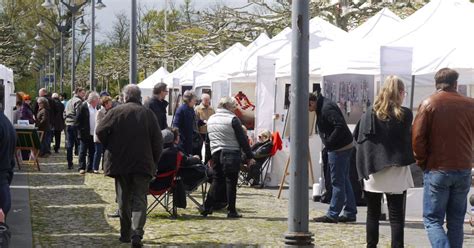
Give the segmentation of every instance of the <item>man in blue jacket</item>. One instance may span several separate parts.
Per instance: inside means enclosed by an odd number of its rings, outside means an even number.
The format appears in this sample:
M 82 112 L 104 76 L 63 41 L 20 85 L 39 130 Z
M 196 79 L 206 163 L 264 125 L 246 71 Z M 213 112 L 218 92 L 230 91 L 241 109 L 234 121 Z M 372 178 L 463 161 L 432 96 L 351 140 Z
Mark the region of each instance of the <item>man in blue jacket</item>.
M 311 93 L 309 97 L 309 111 L 316 111 L 317 118 L 316 127 L 323 144 L 328 150 L 328 162 L 330 169 L 332 189 L 332 196 L 329 209 L 325 216 L 314 218 L 315 222 L 331 223 L 344 222 L 355 222 L 357 212 L 354 194 L 349 177 L 349 171 L 351 154 L 353 149 L 353 137 L 346 123 L 342 113 L 337 104 L 328 99 L 323 97 L 320 93 Z M 339 216 L 343 209 L 344 208 L 343 214 Z

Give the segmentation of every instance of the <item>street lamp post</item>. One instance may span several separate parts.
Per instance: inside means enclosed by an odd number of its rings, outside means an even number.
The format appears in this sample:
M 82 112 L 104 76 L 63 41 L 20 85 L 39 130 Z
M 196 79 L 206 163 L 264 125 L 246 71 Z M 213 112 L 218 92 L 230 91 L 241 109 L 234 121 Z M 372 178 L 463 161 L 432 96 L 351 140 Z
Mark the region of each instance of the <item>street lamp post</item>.
M 291 160 L 290 169 L 289 205 L 288 216 L 288 231 L 285 235 L 285 246 L 306 247 L 312 246 L 312 235 L 308 229 L 309 214 L 308 213 L 308 167 L 307 169 L 309 151 L 308 146 L 309 141 L 308 132 L 308 107 L 309 85 L 309 61 L 308 57 L 309 43 L 309 0 L 292 1 L 292 79 L 291 83 L 292 91 L 290 110 L 291 114 L 290 125 L 291 132 L 290 151 Z
M 90 59 L 90 89 L 95 91 L 96 89 L 95 74 L 95 8 L 100 9 L 104 8 L 105 6 L 102 2 L 102 0 L 98 0 L 97 4 L 96 5 L 96 0 L 91 0 L 91 38 Z
M 129 83 L 132 84 L 136 84 L 137 82 L 137 4 L 136 0 L 131 0 L 131 12 L 130 33 L 130 57 L 129 61 L 130 65 L 129 70 Z

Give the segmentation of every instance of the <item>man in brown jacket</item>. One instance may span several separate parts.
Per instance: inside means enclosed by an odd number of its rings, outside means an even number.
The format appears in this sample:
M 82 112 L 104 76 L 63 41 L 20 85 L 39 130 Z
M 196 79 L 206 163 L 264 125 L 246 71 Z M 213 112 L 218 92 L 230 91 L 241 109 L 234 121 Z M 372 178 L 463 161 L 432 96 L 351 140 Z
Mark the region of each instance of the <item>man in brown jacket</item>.
M 195 107 L 196 116 L 198 121 L 199 133 L 205 145 L 205 163 L 207 163 L 210 159 L 211 154 L 209 140 L 207 137 L 207 122 L 211 116 L 215 114 L 215 111 L 211 105 L 210 107 L 210 95 L 205 93 L 201 95 L 201 104 Z M 199 150 L 198 153 L 199 157 L 201 157 L 201 153 Z
M 136 85 L 127 85 L 122 92 L 126 103 L 113 108 L 105 116 L 97 128 L 96 133 L 99 140 L 105 147 L 104 162 L 104 175 L 115 178 L 116 185 L 116 195 L 119 207 L 121 229 L 120 230 L 120 241 L 126 243 L 132 242 L 132 247 L 142 247 L 141 239 L 144 233 L 144 226 L 146 221 L 147 195 L 149 184 L 156 171 L 156 167 L 162 151 L 162 137 L 155 113 L 141 105 L 141 91 Z
M 422 102 L 419 109 L 413 125 L 413 132 L 412 141 L 415 158 L 418 164 L 424 171 L 423 219 L 432 247 L 462 247 L 463 241 L 463 225 L 467 204 L 467 196 L 471 183 L 471 162 L 473 157 L 474 125 L 474 99 L 462 96 L 457 91 L 457 82 L 459 74 L 454 70 L 447 68 L 443 68 L 436 73 L 435 78 L 437 92 Z M 445 216 L 447 223 L 447 233 L 443 230 Z

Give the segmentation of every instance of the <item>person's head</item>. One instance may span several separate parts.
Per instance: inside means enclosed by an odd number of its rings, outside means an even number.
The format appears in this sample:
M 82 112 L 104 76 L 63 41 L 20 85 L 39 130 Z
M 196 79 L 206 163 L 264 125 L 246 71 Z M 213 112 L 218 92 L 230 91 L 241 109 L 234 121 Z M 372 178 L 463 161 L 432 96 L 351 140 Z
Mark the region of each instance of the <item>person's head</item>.
M 60 94 L 59 97 L 60 95 L 59 99 L 62 101 L 66 99 L 67 99 L 67 94 L 63 92 L 64 93 L 60 93 Z
M 271 139 L 272 135 L 271 137 L 271 132 L 268 130 L 265 129 L 261 131 L 258 136 L 258 140 L 261 142 L 265 142 Z
M 47 92 L 48 93 L 46 89 L 45 88 L 41 88 L 38 93 L 39 97 L 43 97 L 47 96 Z
M 164 83 L 161 82 L 156 84 L 155 85 L 153 89 L 153 95 L 159 99 L 160 100 L 166 99 L 165 98 L 168 93 L 167 85 Z
M 92 107 L 96 108 L 99 102 L 99 96 L 96 91 L 91 91 L 88 95 L 87 101 Z
M 113 99 L 109 96 L 102 96 L 100 99 L 100 101 L 103 107 L 107 110 L 111 109 L 113 105 L 112 100 Z
M 189 106 L 190 107 L 194 107 L 196 103 L 197 97 L 194 92 L 195 91 L 190 90 L 186 90 L 183 95 L 183 102 Z
M 37 99 L 37 103 L 40 110 L 41 109 L 46 108 L 46 107 L 48 103 L 47 99 L 44 97 L 40 97 Z
M 57 93 L 53 93 L 52 96 L 53 99 L 59 99 L 59 94 Z
M 77 87 L 75 90 L 75 94 L 79 97 L 84 100 L 86 93 L 85 89 L 84 89 L 81 87 Z
M 32 103 L 31 102 L 31 98 L 30 95 L 25 94 L 23 97 L 24 102 L 28 104 Z
M 18 107 L 22 105 L 24 101 L 24 94 L 25 96 L 24 92 L 17 92 L 16 95 L 16 106 Z
M 123 99 L 125 103 L 132 102 L 141 103 L 141 93 L 140 89 L 137 85 L 133 84 L 129 84 L 125 86 L 122 92 L 123 96 Z
M 177 128 L 169 127 L 167 128 L 162 130 L 163 144 L 166 145 L 164 146 L 173 144 L 177 145 L 179 142 L 179 131 Z
M 458 72 L 452 69 L 448 68 L 443 68 L 438 71 L 435 75 L 435 81 L 436 89 L 439 90 L 457 90 L 457 81 L 459 76 Z
M 205 93 L 201 95 L 201 100 L 202 104 L 206 107 L 209 107 L 210 105 L 210 95 Z
M 320 93 L 318 92 L 314 92 L 309 94 L 309 105 L 308 105 L 310 113 L 311 112 L 315 112 L 317 108 L 317 102 L 320 96 Z
M 391 75 L 385 79 L 384 84 L 377 97 L 375 101 L 373 109 L 378 119 L 383 120 L 394 118 L 398 120 L 403 120 L 403 112 L 401 106 L 405 98 L 406 94 L 405 88 L 404 84 L 402 80 L 396 76 Z
M 229 111 L 234 112 L 237 106 L 236 107 L 236 103 L 235 99 L 227 96 L 223 97 L 222 97 L 219 102 L 217 108 L 229 110 Z

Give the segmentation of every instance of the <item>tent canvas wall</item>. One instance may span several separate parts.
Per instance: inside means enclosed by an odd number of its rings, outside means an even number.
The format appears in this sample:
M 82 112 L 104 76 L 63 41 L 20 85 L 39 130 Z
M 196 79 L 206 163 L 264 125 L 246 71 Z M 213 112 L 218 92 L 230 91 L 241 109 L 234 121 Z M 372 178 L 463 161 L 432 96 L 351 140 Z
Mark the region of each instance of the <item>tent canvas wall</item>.
M 0 111 L 3 111 L 7 118 L 11 121 L 13 121 L 13 109 L 15 105 L 16 99 L 15 89 L 14 84 L 14 78 L 13 71 L 9 68 L 1 64 L 0 65 Z
M 154 86 L 158 83 L 163 82 L 163 78 L 170 73 L 163 67 L 160 67 L 160 68 L 147 78 L 137 85 L 141 90 L 142 94 L 142 98 L 144 99 L 152 96 L 152 91 Z

